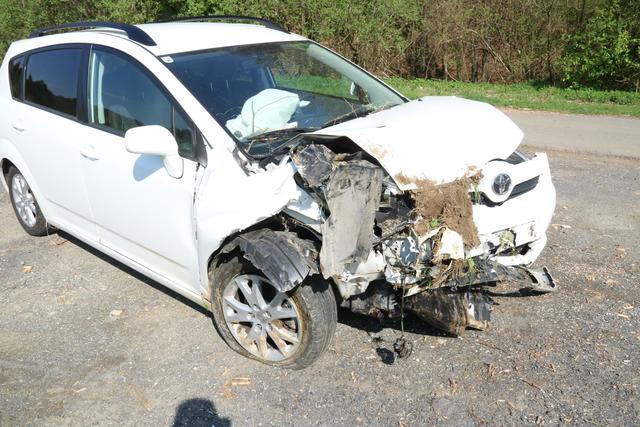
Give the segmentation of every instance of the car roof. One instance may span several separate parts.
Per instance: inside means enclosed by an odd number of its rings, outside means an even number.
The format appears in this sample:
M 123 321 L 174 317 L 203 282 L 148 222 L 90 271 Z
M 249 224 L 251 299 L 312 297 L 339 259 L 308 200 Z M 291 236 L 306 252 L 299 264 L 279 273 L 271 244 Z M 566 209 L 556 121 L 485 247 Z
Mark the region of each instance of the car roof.
M 235 23 L 189 22 L 172 22 L 164 23 L 141 24 L 136 26 L 144 31 L 156 42 L 157 46 L 148 48 L 157 55 L 163 55 L 225 47 L 273 42 L 306 40 L 305 38 L 295 34 L 268 28 L 262 25 Z
M 308 40 L 299 35 L 280 30 L 268 28 L 262 25 L 238 23 L 198 22 L 169 22 L 165 23 L 154 23 L 135 25 L 146 33 L 157 44 L 153 46 L 143 45 L 156 56 L 161 56 L 226 47 L 275 42 L 297 41 Z M 99 27 L 86 30 L 72 31 L 42 36 L 19 41 L 14 44 L 18 50 L 47 46 L 49 40 L 52 44 L 71 43 L 77 43 L 80 35 L 87 32 L 105 34 L 116 36 L 128 39 L 126 32 L 119 29 Z

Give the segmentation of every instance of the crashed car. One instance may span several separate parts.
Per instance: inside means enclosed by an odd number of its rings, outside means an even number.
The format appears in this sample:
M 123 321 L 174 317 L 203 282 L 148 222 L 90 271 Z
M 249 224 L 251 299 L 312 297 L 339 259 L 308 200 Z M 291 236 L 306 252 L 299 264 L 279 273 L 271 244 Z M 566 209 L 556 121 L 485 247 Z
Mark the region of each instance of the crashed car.
M 0 165 L 16 216 L 27 234 L 42 236 L 55 226 L 210 310 L 219 334 L 231 348 L 248 357 L 279 367 L 302 368 L 314 362 L 329 346 L 336 327 L 338 306 L 381 318 L 401 319 L 411 314 L 451 334 L 460 336 L 467 328 L 486 329 L 490 319 L 491 295 L 524 291 L 549 292 L 556 288 L 548 271 L 527 268 L 541 255 L 556 202 L 546 154 L 529 157 L 518 150 L 524 134 L 505 114 L 487 104 L 454 97 L 426 97 L 411 101 L 367 72 L 328 49 L 265 20 L 250 18 L 203 17 L 134 26 L 108 22 L 82 22 L 42 29 L 10 46 L 0 72 Z

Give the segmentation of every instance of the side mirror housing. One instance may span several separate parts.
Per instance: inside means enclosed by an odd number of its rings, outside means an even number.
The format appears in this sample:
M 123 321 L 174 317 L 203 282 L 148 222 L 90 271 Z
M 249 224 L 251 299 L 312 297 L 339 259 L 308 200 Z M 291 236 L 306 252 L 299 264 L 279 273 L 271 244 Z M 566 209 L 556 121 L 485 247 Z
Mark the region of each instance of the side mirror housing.
M 173 135 L 164 127 L 157 125 L 150 125 L 133 128 L 128 130 L 125 135 L 125 146 L 128 152 L 136 154 L 153 155 L 159 156 L 163 158 L 164 167 L 169 175 L 174 178 L 181 178 L 183 174 L 183 170 L 184 166 L 183 159 L 179 156 L 177 143 Z

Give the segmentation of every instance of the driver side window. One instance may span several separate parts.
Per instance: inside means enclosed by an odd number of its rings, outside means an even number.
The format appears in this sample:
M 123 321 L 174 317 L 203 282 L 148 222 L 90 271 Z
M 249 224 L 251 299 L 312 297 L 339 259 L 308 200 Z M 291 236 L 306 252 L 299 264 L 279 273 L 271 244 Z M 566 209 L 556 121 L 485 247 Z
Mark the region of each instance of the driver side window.
M 193 159 L 194 145 L 194 137 L 193 126 L 185 116 L 179 111 L 151 77 L 138 65 L 119 55 L 106 51 L 93 49 L 91 53 L 89 64 L 88 87 L 88 119 L 89 123 L 108 129 L 122 135 L 131 128 L 148 125 L 160 125 L 172 132 L 178 144 L 180 154 Z

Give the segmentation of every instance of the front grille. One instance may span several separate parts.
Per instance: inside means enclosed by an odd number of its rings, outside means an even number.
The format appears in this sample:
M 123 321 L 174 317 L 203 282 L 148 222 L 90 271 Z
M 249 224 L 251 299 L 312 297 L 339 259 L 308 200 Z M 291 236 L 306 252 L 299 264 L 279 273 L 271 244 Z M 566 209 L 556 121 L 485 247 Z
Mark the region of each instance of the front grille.
M 537 185 L 540 177 L 536 175 L 536 177 L 515 185 L 508 199 L 504 200 L 510 200 L 514 198 L 524 194 L 534 189 Z M 483 193 L 475 193 L 471 192 L 470 195 L 473 203 L 490 207 L 498 206 L 505 202 L 496 203 L 491 200 Z

